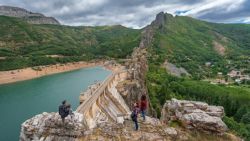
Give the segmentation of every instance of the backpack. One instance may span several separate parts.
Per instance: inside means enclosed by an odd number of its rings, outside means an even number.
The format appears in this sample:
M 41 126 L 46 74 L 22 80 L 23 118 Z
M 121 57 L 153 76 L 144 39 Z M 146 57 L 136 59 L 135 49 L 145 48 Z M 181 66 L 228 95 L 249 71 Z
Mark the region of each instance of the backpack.
M 60 105 L 59 108 L 59 115 L 63 117 L 66 117 L 65 106 L 64 105 Z
M 131 114 L 131 117 L 132 121 L 135 121 L 137 117 L 136 113 L 135 112 L 134 110 Z

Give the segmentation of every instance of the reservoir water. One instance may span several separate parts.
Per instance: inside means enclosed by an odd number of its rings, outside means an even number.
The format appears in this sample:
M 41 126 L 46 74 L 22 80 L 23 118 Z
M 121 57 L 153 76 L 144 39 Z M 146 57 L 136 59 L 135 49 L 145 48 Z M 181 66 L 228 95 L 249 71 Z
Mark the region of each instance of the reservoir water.
M 0 85 L 0 141 L 18 141 L 21 125 L 21 123 L 37 114 L 44 112 L 57 112 L 58 107 L 61 103 L 61 101 L 65 99 L 71 104 L 73 109 L 75 110 L 79 104 L 79 96 L 80 92 L 86 90 L 88 86 L 92 84 L 96 81 L 103 81 L 111 72 L 106 70 L 101 67 L 93 67 L 57 74 L 47 76 L 35 79 L 4 85 Z

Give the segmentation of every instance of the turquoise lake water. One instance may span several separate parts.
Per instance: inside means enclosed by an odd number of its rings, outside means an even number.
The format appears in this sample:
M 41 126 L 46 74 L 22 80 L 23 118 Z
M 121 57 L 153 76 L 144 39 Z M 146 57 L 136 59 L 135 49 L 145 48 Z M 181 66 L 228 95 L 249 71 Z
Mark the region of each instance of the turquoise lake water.
M 111 72 L 106 70 L 101 67 L 94 67 L 92 68 L 87 68 L 68 72 L 51 75 L 35 79 L 4 85 L 0 85 L 0 107 L 1 111 L 0 118 L 0 141 L 18 141 L 21 125 L 21 123 L 37 114 L 44 112 L 57 112 L 59 106 L 64 99 L 68 101 L 72 106 L 73 109 L 75 110 L 79 104 L 79 98 L 80 92 L 86 90 L 88 86 L 96 81 L 103 81 Z

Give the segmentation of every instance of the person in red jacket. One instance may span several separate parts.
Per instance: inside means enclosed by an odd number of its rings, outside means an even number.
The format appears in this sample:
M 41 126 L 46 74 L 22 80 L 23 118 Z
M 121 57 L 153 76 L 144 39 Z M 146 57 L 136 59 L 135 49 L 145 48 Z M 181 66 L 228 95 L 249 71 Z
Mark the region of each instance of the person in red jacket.
M 140 107 L 141 115 L 142 115 L 144 122 L 146 118 L 145 115 L 146 115 L 147 103 L 146 95 L 142 95 L 141 98 Z

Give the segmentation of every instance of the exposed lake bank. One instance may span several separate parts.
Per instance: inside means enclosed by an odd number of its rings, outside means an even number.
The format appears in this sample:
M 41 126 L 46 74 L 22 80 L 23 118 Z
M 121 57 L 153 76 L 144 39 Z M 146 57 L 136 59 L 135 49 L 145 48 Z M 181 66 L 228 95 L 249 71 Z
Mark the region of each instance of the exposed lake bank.
M 51 65 L 41 66 L 32 67 L 21 69 L 6 71 L 0 71 L 0 85 L 3 84 L 11 83 L 21 81 L 37 78 L 48 75 L 65 72 L 79 69 L 92 67 L 99 66 L 103 66 L 105 62 L 106 61 L 98 61 L 94 62 L 77 62 L 62 64 Z

